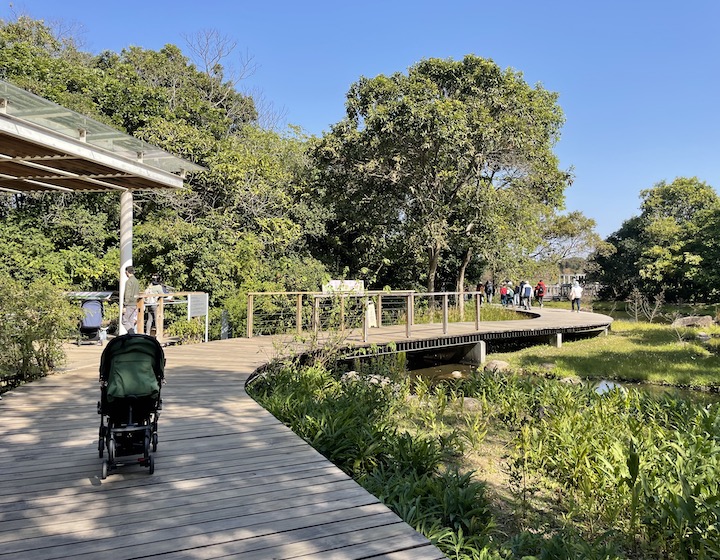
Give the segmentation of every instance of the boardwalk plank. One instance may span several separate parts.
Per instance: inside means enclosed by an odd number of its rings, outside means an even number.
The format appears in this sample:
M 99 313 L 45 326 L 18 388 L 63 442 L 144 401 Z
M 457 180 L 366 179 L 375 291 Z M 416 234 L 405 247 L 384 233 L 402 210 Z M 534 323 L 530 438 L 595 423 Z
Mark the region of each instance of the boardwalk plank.
M 245 384 L 254 371 L 282 351 L 301 351 L 299 343 L 258 337 L 166 348 L 167 363 L 155 474 L 150 476 L 143 467 L 122 468 L 101 481 L 97 444 L 99 417 L 94 409 L 99 397 L 98 368 L 101 347 L 71 347 L 65 371 L 9 391 L 0 402 L 0 560 L 111 557 L 116 560 L 157 556 L 199 559 L 227 557 L 258 558 L 385 558 L 389 560 L 437 560 L 443 554 L 245 394 Z M 559 324 L 585 328 L 606 320 L 593 314 L 545 313 L 537 320 L 499 322 L 483 329 L 540 331 Z M 373 329 L 372 341 L 380 344 L 405 338 L 404 327 Z M 440 324 L 415 327 L 412 340 L 442 336 Z M 450 325 L 448 336 L 474 331 L 474 324 Z M 349 332 L 345 344 L 364 345 L 357 332 Z

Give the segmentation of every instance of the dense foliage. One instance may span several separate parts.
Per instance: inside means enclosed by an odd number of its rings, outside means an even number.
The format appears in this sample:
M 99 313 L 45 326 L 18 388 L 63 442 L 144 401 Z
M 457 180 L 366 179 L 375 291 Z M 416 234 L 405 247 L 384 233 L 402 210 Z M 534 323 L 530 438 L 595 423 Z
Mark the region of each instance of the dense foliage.
M 72 333 L 77 332 L 80 316 L 79 308 L 69 302 L 46 280 L 37 280 L 29 284 L 25 284 L 0 275 L 0 349 L 0 390 L 4 390 L 23 382 L 32 380 L 45 374 L 56 365 L 60 365 L 64 359 L 62 345 Z
M 704 406 L 667 398 L 656 400 L 633 390 L 599 394 L 589 388 L 536 377 L 484 373 L 465 380 L 430 388 L 423 383 L 387 382 L 392 367 L 387 358 L 359 368 L 359 373 L 341 376 L 316 365 L 306 368 L 287 366 L 266 375 L 251 386 L 252 393 L 269 410 L 428 537 L 451 558 L 470 559 L 562 558 L 566 559 L 683 558 L 714 558 L 720 554 L 717 498 L 720 470 L 720 405 Z M 507 503 L 498 509 L 498 496 L 491 500 L 484 481 L 493 471 L 468 471 L 469 457 L 486 454 L 488 433 L 506 442 Z M 512 511 L 512 519 L 499 519 Z
M 560 485 L 565 495 L 566 519 L 578 519 L 585 528 L 585 539 L 617 549 L 617 557 L 637 555 L 644 558 L 712 558 L 720 555 L 720 536 L 717 531 L 718 514 L 717 500 L 720 469 L 719 405 L 703 406 L 672 399 L 655 400 L 636 391 L 614 391 L 601 395 L 590 389 L 535 378 L 484 375 L 476 377 L 463 387 L 464 392 L 479 399 L 488 412 L 516 433 L 517 465 L 525 477 L 530 472 L 542 473 Z
M 716 300 L 720 292 L 720 284 L 716 264 L 720 255 L 720 198 L 711 186 L 694 178 L 676 178 L 672 183 L 661 182 L 642 192 L 641 214 L 625 221 L 619 230 L 608 237 L 606 245 L 594 255 L 591 278 L 600 282 L 604 287 L 603 296 L 612 299 L 625 299 L 637 288 L 644 294 L 661 295 L 668 301 L 708 302 Z
M 42 22 L 19 16 L 15 21 L 0 21 L 0 63 L 2 78 L 41 96 L 99 120 L 204 166 L 207 171 L 188 178 L 186 191 L 171 194 L 145 193 L 135 194 L 135 265 L 143 285 L 155 271 L 176 289 L 209 292 L 213 309 L 228 308 L 233 325 L 241 331 L 245 310 L 242 292 L 265 289 L 317 289 L 327 275 L 322 265 L 305 249 L 306 237 L 322 234 L 324 213 L 306 193 L 309 171 L 305 150 L 307 139 L 293 129 L 283 133 L 262 129 L 256 124 L 258 115 L 252 99 L 236 90 L 235 83 L 225 78 L 222 64 L 202 69 L 172 44 L 155 51 L 132 47 L 119 53 L 105 52 L 95 55 L 80 51 L 71 38 L 62 38 Z M 0 195 L 0 275 L 27 282 L 40 278 L 77 289 L 115 289 L 118 284 L 119 254 L 119 200 L 117 195 L 4 195 Z M 223 46 L 207 42 L 205 48 L 221 53 Z
M 462 541 L 460 548 L 482 549 L 489 540 L 490 517 L 484 486 L 469 475 L 440 468 L 449 451 L 443 438 L 410 433 L 394 427 L 393 416 L 404 401 L 408 388 L 383 382 L 369 383 L 352 375 L 342 380 L 320 365 L 301 368 L 289 365 L 267 373 L 252 384 L 252 393 L 267 410 L 290 426 L 299 435 L 392 508 L 410 524 L 449 550 L 457 544 L 458 534 Z
M 442 256 L 454 255 L 451 285 L 461 284 L 474 254 L 481 257 L 475 261 L 488 266 L 493 274 L 523 266 L 532 249 L 541 244 L 543 219 L 561 207 L 571 175 L 561 170 L 552 151 L 564 119 L 555 94 L 539 86 L 530 87 L 518 72 L 501 69 L 490 60 L 468 55 L 462 61 L 427 59 L 412 66 L 407 73 L 359 79 L 347 94 L 347 117 L 332 127 L 314 151 L 325 203 L 335 211 L 329 226 L 328 257 L 347 264 L 353 270 L 367 269 L 383 280 L 392 278 L 387 263 L 404 261 L 409 283 L 424 281 L 429 292 L 434 291 Z
M 231 52 L 216 34 L 208 33 L 187 46 L 194 59 L 172 44 L 155 51 L 136 47 L 93 54 L 82 51 L 71 37 L 27 16 L 0 22 L 0 64 L 2 78 L 30 91 L 202 165 L 207 170 L 187 177 L 185 191 L 170 193 L 147 192 L 134 194 L 134 263 L 142 286 L 155 271 L 174 289 L 210 293 L 212 336 L 217 336 L 223 310 L 234 333 L 245 331 L 246 295 L 249 291 L 317 290 L 329 278 L 365 279 L 367 287 L 462 289 L 486 276 L 541 274 L 549 279 L 558 262 L 595 244 L 592 221 L 577 213 L 558 215 L 572 174 L 559 168 L 553 149 L 564 121 L 557 94 L 526 83 L 520 73 L 472 55 L 459 61 L 430 59 L 414 64 L 407 72 L 357 81 L 347 94 L 347 115 L 321 139 L 309 138 L 293 126 L 283 131 L 265 129 L 253 98 L 238 91 L 238 82 L 223 66 Z M 0 275 L 25 282 L 41 278 L 63 287 L 84 290 L 114 290 L 118 284 L 119 252 L 119 202 L 117 194 L 0 194 Z

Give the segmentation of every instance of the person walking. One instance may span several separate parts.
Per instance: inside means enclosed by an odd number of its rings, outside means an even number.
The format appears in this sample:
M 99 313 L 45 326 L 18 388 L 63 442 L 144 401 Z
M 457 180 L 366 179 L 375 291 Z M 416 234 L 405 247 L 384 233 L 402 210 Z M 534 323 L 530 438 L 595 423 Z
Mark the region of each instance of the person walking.
M 529 281 L 524 281 L 522 289 L 521 298 L 523 306 L 527 310 L 531 310 L 532 306 L 531 300 L 532 302 L 533 289 Z
M 157 305 L 158 297 L 148 297 L 146 306 L 147 316 L 145 330 L 145 334 L 150 335 L 153 324 L 157 324 Z M 155 294 L 160 295 L 164 293 L 164 291 L 159 274 L 156 273 L 151 276 L 151 282 L 146 290 L 145 294 Z
M 139 282 L 135 276 L 135 270 L 133 266 L 128 266 L 125 270 L 127 278 L 125 286 L 123 301 L 123 306 L 122 325 L 128 334 L 135 334 L 135 329 L 138 311 L 137 306 L 137 302 L 140 292 Z
M 492 304 L 492 301 L 495 290 L 492 280 L 488 279 L 485 284 L 485 294 L 486 300 L 488 304 Z
M 543 300 L 546 290 L 546 286 L 541 279 L 537 284 L 535 288 L 535 298 L 537 302 L 542 309 L 543 306 Z
M 580 304 L 583 291 L 582 287 L 576 279 L 573 284 L 569 294 L 569 298 L 571 301 L 571 311 L 580 311 Z

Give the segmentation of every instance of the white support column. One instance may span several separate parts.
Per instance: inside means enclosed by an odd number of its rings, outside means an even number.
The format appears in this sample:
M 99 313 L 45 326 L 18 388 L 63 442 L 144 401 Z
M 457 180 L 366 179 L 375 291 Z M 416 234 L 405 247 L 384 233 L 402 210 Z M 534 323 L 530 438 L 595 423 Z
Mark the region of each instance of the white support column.
M 556 333 L 549 336 L 548 341 L 550 345 L 556 348 L 561 348 L 562 346 L 563 336 L 562 338 L 562 333 Z
M 483 365 L 486 361 L 486 356 L 487 352 L 486 347 L 486 341 L 478 341 L 465 355 L 461 360 L 461 363 L 466 363 L 478 366 L 479 365 Z
M 119 334 L 126 334 L 126 331 L 122 324 L 124 291 L 127 278 L 125 272 L 125 268 L 132 265 L 132 242 L 133 212 L 133 197 L 130 190 L 121 193 L 120 200 L 120 260 L 119 307 L 120 311 L 119 322 Z

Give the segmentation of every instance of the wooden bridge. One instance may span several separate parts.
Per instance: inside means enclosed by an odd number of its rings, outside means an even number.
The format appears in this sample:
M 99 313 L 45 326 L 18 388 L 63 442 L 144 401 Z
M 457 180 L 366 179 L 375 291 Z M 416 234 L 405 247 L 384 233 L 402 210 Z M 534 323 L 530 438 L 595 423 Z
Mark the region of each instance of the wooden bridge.
M 234 558 L 253 559 L 301 558 L 427 560 L 444 558 L 440 551 L 256 403 L 245 392 L 245 382 L 260 367 L 289 349 L 302 350 L 302 346 L 290 340 L 259 336 L 166 348 L 167 363 L 155 474 L 150 476 L 143 467 L 126 467 L 101 480 L 97 444 L 99 418 L 94 407 L 100 393 L 97 378 L 101 346 L 70 347 L 66 370 L 6 393 L 0 403 L 0 560 L 22 558 L 37 560 L 110 557 L 114 560 L 161 557 L 177 559 Z M 486 323 L 458 323 L 414 326 L 410 339 L 402 326 L 373 329 L 373 343 L 380 348 L 394 341 L 419 347 L 449 345 L 507 336 L 533 336 L 607 329 L 613 319 L 602 315 L 547 309 L 527 320 Z M 362 332 L 348 331 L 343 344 L 350 348 L 365 345 Z

